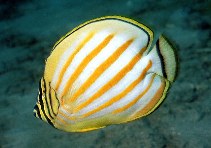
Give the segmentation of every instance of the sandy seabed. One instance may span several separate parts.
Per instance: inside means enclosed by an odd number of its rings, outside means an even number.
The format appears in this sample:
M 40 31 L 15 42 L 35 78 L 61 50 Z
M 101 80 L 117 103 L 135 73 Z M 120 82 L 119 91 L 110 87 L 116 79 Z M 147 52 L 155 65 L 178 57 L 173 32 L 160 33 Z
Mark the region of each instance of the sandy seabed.
M 144 147 L 148 148 L 161 147 L 175 148 L 180 147 L 189 148 L 206 148 L 211 147 L 211 58 L 211 0 L 175 0 L 170 1 L 166 0 L 157 1 L 149 0 L 93 0 L 85 1 L 79 0 L 75 1 L 61 0 L 60 1 L 48 0 L 37 1 L 33 0 L 21 0 L 17 1 L 13 0 L 8 1 L 0 0 L 0 110 L 0 147 L 5 148 L 41 148 L 50 147 L 54 148 L 73 147 L 79 148 L 82 147 L 90 148 L 117 147 L 123 148 Z M 106 15 L 119 15 L 129 17 L 147 25 L 154 30 L 156 34 L 163 33 L 176 45 L 180 64 L 178 76 L 176 81 L 172 86 L 164 103 L 152 114 L 136 121 L 125 124 L 109 126 L 103 129 L 84 133 L 68 133 L 55 129 L 34 117 L 32 111 L 37 98 L 38 83 L 43 73 L 45 60 L 48 56 L 55 42 L 66 33 L 78 25 L 88 20 Z

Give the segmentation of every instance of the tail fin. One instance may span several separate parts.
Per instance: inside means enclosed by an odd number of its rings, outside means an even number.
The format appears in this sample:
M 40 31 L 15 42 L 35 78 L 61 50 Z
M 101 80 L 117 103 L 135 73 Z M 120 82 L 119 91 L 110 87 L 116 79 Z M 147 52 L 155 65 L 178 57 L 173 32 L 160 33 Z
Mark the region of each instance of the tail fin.
M 164 77 L 171 82 L 173 82 L 174 81 L 176 76 L 178 63 L 177 64 L 177 59 L 176 55 L 175 50 L 173 47 L 165 37 L 161 35 L 157 41 L 155 45 L 148 55 L 150 59 L 151 59 L 153 63 L 153 67 L 152 67 L 150 72 L 153 72 Z

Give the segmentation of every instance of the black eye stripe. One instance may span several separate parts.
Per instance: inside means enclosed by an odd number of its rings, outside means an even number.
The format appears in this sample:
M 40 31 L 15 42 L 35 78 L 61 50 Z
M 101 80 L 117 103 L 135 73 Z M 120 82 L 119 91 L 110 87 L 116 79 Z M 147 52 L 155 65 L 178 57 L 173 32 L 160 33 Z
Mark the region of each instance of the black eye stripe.
M 46 90 L 46 82 L 44 78 L 43 77 L 44 88 L 44 92 L 43 92 L 45 96 L 45 101 L 48 112 L 48 113 L 51 119 L 52 118 L 53 120 L 53 117 L 50 112 L 50 107 L 49 106 L 51 105 L 48 104 Z M 48 93 L 50 94 L 50 89 Z M 50 87 L 49 86 L 49 88 L 50 88 Z
M 38 98 L 39 103 L 41 98 L 42 100 L 42 89 L 41 84 L 42 78 L 39 83 L 39 87 Z
M 53 109 L 52 102 L 52 98 L 51 94 L 52 96 L 51 91 L 51 86 L 49 81 L 49 94 L 50 106 L 52 111 L 55 117 L 56 115 L 56 114 Z
M 46 114 L 45 112 L 43 99 L 42 96 L 44 94 L 46 98 L 46 89 L 45 91 L 46 87 L 45 83 L 44 78 L 42 78 L 39 83 L 39 90 L 38 101 L 40 105 L 40 108 L 44 115 L 48 123 L 53 126 L 53 124 Z M 34 106 L 38 108 L 37 110 L 37 114 L 40 118 L 41 119 L 42 119 L 41 116 L 39 108 L 37 106 Z M 42 80 L 44 82 L 44 86 L 42 88 Z
M 44 100 L 40 99 L 40 106 L 43 113 L 47 121 L 50 125 L 54 126 L 50 119 L 48 117 L 45 112 L 43 101 Z

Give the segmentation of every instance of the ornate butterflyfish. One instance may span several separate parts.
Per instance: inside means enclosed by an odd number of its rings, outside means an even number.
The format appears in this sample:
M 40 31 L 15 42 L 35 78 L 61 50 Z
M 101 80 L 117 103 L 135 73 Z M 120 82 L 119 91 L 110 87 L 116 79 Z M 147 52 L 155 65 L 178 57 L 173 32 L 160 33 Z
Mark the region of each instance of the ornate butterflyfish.
M 146 26 L 134 20 L 128 18 L 117 16 L 108 16 L 89 21 L 77 27 L 68 33 L 55 44 L 50 55 L 46 60 L 44 74 L 39 83 L 39 89 L 38 100 L 34 108 L 34 115 L 58 129 L 69 132 L 82 132 L 102 128 L 109 125 L 129 122 L 152 113 L 161 103 L 164 99 L 170 86 L 175 79 L 177 71 L 177 59 L 174 48 L 168 40 L 162 34 L 153 44 L 153 31 Z

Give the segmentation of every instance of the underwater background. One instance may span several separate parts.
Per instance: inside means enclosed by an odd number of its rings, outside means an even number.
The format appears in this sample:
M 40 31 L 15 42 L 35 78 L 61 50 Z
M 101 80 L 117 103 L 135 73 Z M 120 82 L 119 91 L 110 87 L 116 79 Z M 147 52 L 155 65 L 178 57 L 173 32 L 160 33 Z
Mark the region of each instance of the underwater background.
M 44 0 L 40 1 L 32 0 L 0 0 L 0 148 L 43 148 L 47 147 L 58 148 L 68 147 L 79 148 L 83 147 L 90 148 L 118 147 L 123 148 L 133 147 L 161 148 L 207 148 L 211 147 L 211 0 L 162 0 L 158 1 L 154 0 L 86 0 Z M 67 133 L 54 128 L 33 116 L 33 108 L 37 100 L 38 90 L 38 83 L 43 74 L 45 64 L 45 60 L 49 55 L 54 44 L 61 37 L 69 31 L 80 24 L 91 19 L 109 15 L 120 15 L 134 19 L 150 27 L 158 35 L 163 32 L 173 43 L 177 48 L 179 63 L 179 72 L 176 80 L 173 84 L 164 103 L 154 112 L 150 115 L 126 124 L 112 125 L 105 128 L 89 132 L 79 133 Z

